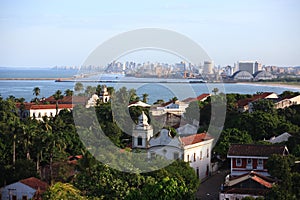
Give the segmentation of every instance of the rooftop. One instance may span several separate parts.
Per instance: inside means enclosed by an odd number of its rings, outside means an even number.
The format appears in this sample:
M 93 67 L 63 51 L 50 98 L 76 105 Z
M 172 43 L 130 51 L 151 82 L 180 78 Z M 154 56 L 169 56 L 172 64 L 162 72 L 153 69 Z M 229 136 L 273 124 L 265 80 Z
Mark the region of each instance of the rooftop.
M 198 143 L 206 140 L 213 139 L 209 134 L 205 133 L 200 133 L 202 134 L 196 134 L 184 137 L 181 137 L 181 141 L 185 144 L 183 145 L 190 145 Z
M 228 157 L 235 156 L 240 156 L 267 157 L 271 156 L 273 154 L 279 154 L 284 155 L 288 154 L 288 150 L 287 150 L 286 146 L 280 145 L 270 145 L 250 144 L 232 144 L 229 149 L 228 152 Z
M 36 190 L 45 191 L 49 185 L 45 182 L 40 180 L 40 179 L 33 177 L 32 177 L 18 181 Z

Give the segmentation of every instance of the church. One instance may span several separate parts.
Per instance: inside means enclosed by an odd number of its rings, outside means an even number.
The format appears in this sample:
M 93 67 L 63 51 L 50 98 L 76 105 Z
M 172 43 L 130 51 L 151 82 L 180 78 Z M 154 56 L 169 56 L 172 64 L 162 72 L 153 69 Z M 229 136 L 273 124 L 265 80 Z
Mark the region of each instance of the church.
M 139 116 L 137 125 L 133 128 L 132 141 L 132 149 L 139 149 L 147 151 L 149 160 L 150 159 L 157 155 L 163 156 L 167 159 L 172 160 L 182 159 L 186 162 L 189 162 L 190 166 L 194 169 L 196 174 L 199 179 L 203 180 L 209 176 L 211 172 L 211 154 L 213 141 L 214 139 L 207 133 L 192 133 L 188 136 L 177 136 L 179 135 L 172 136 L 170 130 L 164 128 L 157 134 L 153 136 L 153 129 L 151 125 L 149 125 L 147 116 L 144 112 Z

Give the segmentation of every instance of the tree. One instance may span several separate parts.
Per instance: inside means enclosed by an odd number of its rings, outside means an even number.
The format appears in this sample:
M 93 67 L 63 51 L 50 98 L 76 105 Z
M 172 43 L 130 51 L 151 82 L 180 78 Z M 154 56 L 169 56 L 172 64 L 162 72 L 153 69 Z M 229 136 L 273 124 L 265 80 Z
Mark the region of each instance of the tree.
M 169 100 L 173 103 L 175 103 L 178 99 L 176 96 L 174 97 Z
M 58 89 L 55 93 L 54 95 L 53 93 L 53 96 L 56 102 L 56 117 L 58 114 L 58 101 L 62 99 L 63 99 L 64 96 L 63 96 L 61 91 L 59 90 Z
M 74 89 L 76 92 L 79 92 L 83 90 L 84 88 L 83 84 L 80 82 L 76 82 Z
M 274 114 L 276 112 L 274 102 L 270 100 L 266 99 L 259 99 L 259 100 L 252 102 L 252 110 L 255 111 L 261 111 L 270 113 Z
M 33 95 L 37 96 L 35 97 L 35 101 L 37 104 L 39 100 L 38 97 L 40 94 L 40 88 L 39 87 L 35 87 L 33 90 Z
M 148 96 L 150 96 L 146 93 L 144 93 L 143 96 L 143 100 L 141 100 L 145 103 L 147 103 L 148 99 Z
M 228 151 L 231 144 L 237 143 L 244 144 L 248 144 L 253 143 L 253 141 L 251 137 L 246 131 L 242 131 L 238 129 L 234 128 L 229 128 L 224 130 L 223 130 L 219 139 L 214 149 L 214 151 L 223 156 L 226 156 Z
M 219 91 L 219 89 L 217 88 L 213 88 L 212 92 L 216 95 Z
M 69 183 L 64 183 L 58 182 L 56 183 L 47 189 L 47 190 L 43 195 L 43 199 L 54 200 L 63 200 L 67 199 L 69 200 L 73 200 L 88 199 L 80 195 L 80 190 L 79 190 L 71 184 Z
M 74 92 L 72 90 L 68 89 L 67 90 L 66 89 L 64 93 L 65 95 L 66 96 L 72 96 Z

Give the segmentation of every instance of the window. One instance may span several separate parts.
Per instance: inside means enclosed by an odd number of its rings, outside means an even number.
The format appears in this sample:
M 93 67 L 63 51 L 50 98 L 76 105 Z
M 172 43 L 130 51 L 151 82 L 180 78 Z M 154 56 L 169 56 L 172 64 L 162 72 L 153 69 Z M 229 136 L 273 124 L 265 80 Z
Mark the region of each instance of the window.
M 197 177 L 199 180 L 199 168 L 197 166 L 196 171 Z
M 263 159 L 258 159 L 257 162 L 257 169 L 263 169 Z
M 247 165 L 252 165 L 252 160 L 253 159 L 249 158 L 247 160 Z
M 239 158 L 237 158 L 236 161 L 236 166 L 241 166 L 242 164 L 242 160 Z
M 202 151 L 200 151 L 200 160 L 202 160 Z
M 23 195 L 22 198 L 22 200 L 27 200 L 27 196 L 25 195 Z
M 38 118 L 41 118 L 41 113 L 39 111 Z
M 179 153 L 178 152 L 174 152 L 174 160 L 180 159 L 179 158 Z
M 17 200 L 17 196 L 16 195 L 12 195 L 12 200 Z
M 142 137 L 140 135 L 138 138 L 138 146 L 142 146 L 143 141 L 142 143 Z
M 207 159 L 209 156 L 209 149 L 207 147 Z
M 194 162 L 196 162 L 196 153 L 194 153 Z
M 188 154 L 187 156 L 187 162 L 189 162 L 190 161 L 189 156 Z

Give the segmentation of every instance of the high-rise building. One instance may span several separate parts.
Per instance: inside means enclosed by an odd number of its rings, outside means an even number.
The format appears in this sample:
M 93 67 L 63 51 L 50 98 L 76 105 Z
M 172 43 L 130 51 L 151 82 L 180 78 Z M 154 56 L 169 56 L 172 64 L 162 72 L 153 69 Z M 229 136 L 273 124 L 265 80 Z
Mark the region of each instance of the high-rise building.
M 214 64 L 213 61 L 204 61 L 203 70 L 203 74 L 213 74 L 213 68 Z
M 253 74 L 258 71 L 262 70 L 261 64 L 256 61 L 238 61 L 237 65 L 239 70 L 242 71 L 246 71 L 250 73 L 251 74 Z

